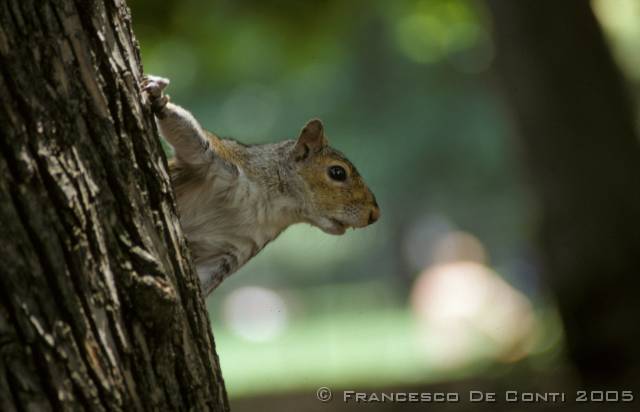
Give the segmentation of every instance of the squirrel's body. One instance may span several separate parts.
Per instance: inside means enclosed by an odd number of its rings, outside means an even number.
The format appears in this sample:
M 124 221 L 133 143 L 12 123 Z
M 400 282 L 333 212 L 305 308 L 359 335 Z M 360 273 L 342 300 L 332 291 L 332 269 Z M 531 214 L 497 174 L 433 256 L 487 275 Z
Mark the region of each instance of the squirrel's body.
M 379 211 L 375 199 L 358 174 L 354 166 L 339 152 L 328 146 L 321 123 L 316 120 L 309 122 L 298 139 L 269 144 L 248 146 L 230 139 L 221 139 L 214 134 L 203 130 L 188 111 L 171 103 L 161 93 L 169 81 L 155 77 L 148 77 L 142 85 L 150 98 L 162 135 L 175 149 L 175 157 L 170 163 L 171 180 L 174 187 L 181 224 L 190 245 L 204 292 L 208 294 L 226 277 L 238 269 L 290 225 L 302 222 L 310 223 L 329 233 L 341 234 L 349 227 L 363 227 L 378 219 Z
M 286 167 L 276 160 L 278 156 L 266 156 L 250 147 L 245 150 L 234 153 L 239 161 L 239 168 L 220 174 L 212 168 L 197 169 L 181 166 L 179 162 L 171 162 L 171 176 L 176 196 L 182 226 L 188 238 L 199 273 L 205 272 L 232 273 L 250 259 L 287 227 L 299 220 L 298 206 L 288 194 L 291 189 L 284 178 L 287 174 Z M 279 152 L 291 145 L 291 141 L 259 147 L 263 150 Z M 233 150 L 238 143 L 227 139 L 221 143 Z

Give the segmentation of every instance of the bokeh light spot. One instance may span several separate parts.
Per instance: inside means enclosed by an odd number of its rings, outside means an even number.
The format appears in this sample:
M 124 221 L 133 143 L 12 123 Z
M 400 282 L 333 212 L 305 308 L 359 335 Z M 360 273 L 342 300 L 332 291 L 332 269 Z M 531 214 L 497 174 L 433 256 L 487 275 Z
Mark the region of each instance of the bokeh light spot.
M 288 308 L 283 298 L 278 293 L 265 288 L 252 286 L 239 288 L 227 296 L 223 305 L 224 319 L 228 328 L 238 336 L 253 342 L 262 342 L 271 340 L 279 336 L 286 328 L 288 321 Z

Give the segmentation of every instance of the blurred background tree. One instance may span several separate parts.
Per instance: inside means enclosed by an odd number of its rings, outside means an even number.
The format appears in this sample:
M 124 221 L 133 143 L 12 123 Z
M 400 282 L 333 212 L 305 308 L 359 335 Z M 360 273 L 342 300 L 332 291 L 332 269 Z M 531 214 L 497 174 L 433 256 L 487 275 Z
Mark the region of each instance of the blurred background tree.
M 291 229 L 215 292 L 208 302 L 228 390 L 236 410 L 264 395 L 299 393 L 312 404 L 315 387 L 419 387 L 436 382 L 539 375 L 557 377 L 544 383 L 578 384 L 571 360 L 588 364 L 576 350 L 574 334 L 585 330 L 571 319 L 595 317 L 605 306 L 597 304 L 600 266 L 578 279 L 585 265 L 574 259 L 592 253 L 614 260 L 616 244 L 625 243 L 627 256 L 634 252 L 633 217 L 617 240 L 618 226 L 608 227 L 605 238 L 597 239 L 566 263 L 578 265 L 554 282 L 541 276 L 542 269 L 565 270 L 550 266 L 549 255 L 559 247 L 571 249 L 573 242 L 546 244 L 538 253 L 536 239 L 547 186 L 572 199 L 556 220 L 543 217 L 544 240 L 571 224 L 574 208 L 593 201 L 588 180 L 597 178 L 594 188 L 602 188 L 624 174 L 627 184 L 614 189 L 621 194 L 635 181 L 634 148 L 626 153 L 613 137 L 603 142 L 609 132 L 633 147 L 638 116 L 620 91 L 636 99 L 639 89 L 640 5 L 634 0 L 574 2 L 564 7 L 550 2 L 538 10 L 531 4 L 485 8 L 485 3 L 464 0 L 350 1 L 164 1 L 162 7 L 149 0 L 131 0 L 134 27 L 141 44 L 145 72 L 170 77 L 172 100 L 192 110 L 207 129 L 253 144 L 293 137 L 308 118 L 322 117 L 333 145 L 347 153 L 373 189 L 382 208 L 383 220 L 370 228 L 334 238 L 302 225 Z M 632 193 L 612 198 L 612 207 L 583 209 L 574 238 L 597 228 L 585 224 L 590 216 L 602 226 L 620 209 L 622 222 L 633 209 Z M 595 333 L 605 342 L 626 326 L 618 323 L 604 329 L 609 315 L 602 315 Z M 552 131 L 531 147 L 541 130 L 523 121 L 523 113 L 537 116 Z M 618 78 L 590 9 L 592 8 L 626 80 Z M 518 101 L 529 97 L 508 92 L 524 84 L 538 92 L 525 105 Z M 577 101 L 587 107 L 601 87 L 603 100 L 584 111 L 568 104 Z M 507 53 L 499 77 L 492 71 L 497 53 Z M 540 77 L 540 90 L 528 79 L 542 69 L 558 75 Z M 610 285 L 635 286 L 628 276 L 611 277 Z M 558 173 L 572 172 L 564 180 L 545 173 L 558 164 Z M 520 170 L 530 170 L 532 186 L 524 184 Z M 581 161 L 577 167 L 561 163 L 565 157 Z M 635 273 L 632 260 L 624 261 L 629 274 Z M 558 307 L 569 332 L 568 347 Z M 508 99 L 503 99 L 501 81 L 506 80 Z M 570 123 L 557 131 L 550 122 Z M 578 183 L 574 191 L 564 193 L 561 188 Z M 522 27 L 504 21 L 514 16 Z M 577 306 L 585 311 L 571 316 Z M 511 29 L 520 34 L 509 40 Z M 590 122 L 579 123 L 583 113 Z M 553 291 L 559 289 L 559 306 Z M 491 35 L 495 25 L 497 44 Z
M 489 1 L 493 16 L 498 50 L 498 60 L 508 97 L 519 124 L 522 155 L 537 202 L 538 237 L 544 273 L 555 294 L 565 327 L 569 353 L 585 384 L 617 386 L 630 381 L 640 382 L 640 353 L 638 349 L 640 309 L 638 269 L 640 262 L 640 148 L 634 112 L 623 80 L 615 64 L 593 13 L 579 0 L 560 2 L 503 2 Z

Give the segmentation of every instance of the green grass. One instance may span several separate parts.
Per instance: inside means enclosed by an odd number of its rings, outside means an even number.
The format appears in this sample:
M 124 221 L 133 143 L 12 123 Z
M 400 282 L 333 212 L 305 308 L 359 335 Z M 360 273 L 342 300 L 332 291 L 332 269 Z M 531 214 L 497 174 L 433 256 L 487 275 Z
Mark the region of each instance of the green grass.
M 272 341 L 258 343 L 250 342 L 234 335 L 227 329 L 214 325 L 217 349 L 220 357 L 223 374 L 231 397 L 237 397 L 265 393 L 310 389 L 321 386 L 345 387 L 396 385 L 428 382 L 467 375 L 488 362 L 480 361 L 455 370 L 441 368 L 433 357 L 437 355 L 437 351 L 429 351 L 427 347 L 421 347 L 416 325 L 408 310 L 387 310 L 375 313 L 367 312 L 338 313 L 291 324 L 285 332 Z M 477 356 L 480 360 L 483 344 L 479 339 Z

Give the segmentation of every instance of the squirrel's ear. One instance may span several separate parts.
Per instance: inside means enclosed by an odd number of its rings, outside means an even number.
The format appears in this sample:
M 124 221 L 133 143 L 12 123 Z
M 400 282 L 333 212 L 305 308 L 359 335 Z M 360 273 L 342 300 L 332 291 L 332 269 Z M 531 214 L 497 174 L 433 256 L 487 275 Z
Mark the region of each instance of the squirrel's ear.
M 311 119 L 301 131 L 293 151 L 293 156 L 297 161 L 306 159 L 311 153 L 319 152 L 319 151 L 329 144 L 324 135 L 324 130 L 322 122 L 318 119 Z

